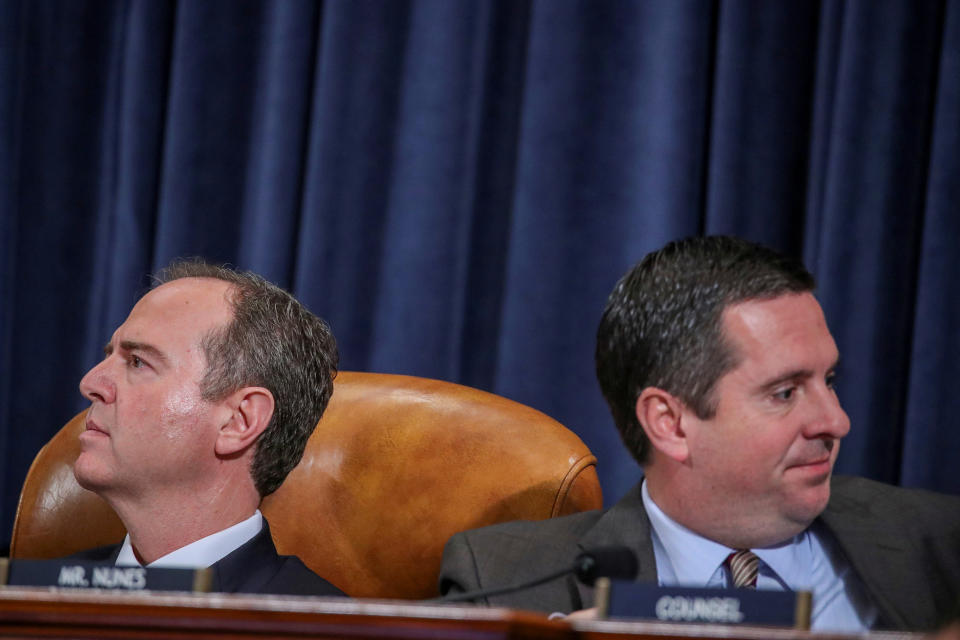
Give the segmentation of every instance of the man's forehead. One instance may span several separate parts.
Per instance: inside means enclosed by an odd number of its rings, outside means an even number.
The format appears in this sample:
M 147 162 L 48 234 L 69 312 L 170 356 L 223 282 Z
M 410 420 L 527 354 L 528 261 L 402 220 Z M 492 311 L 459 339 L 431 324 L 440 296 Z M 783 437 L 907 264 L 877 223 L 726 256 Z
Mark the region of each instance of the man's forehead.
M 124 329 L 135 332 L 173 330 L 183 333 L 204 333 L 213 328 L 227 324 L 232 319 L 233 311 L 229 299 L 231 283 L 211 278 L 183 278 L 160 285 L 143 296 L 133 308 L 125 323 L 118 329 L 118 333 L 124 333 Z M 136 340 L 137 336 L 122 336 L 123 338 Z
M 167 309 L 179 313 L 205 312 L 232 315 L 229 300 L 229 294 L 233 285 L 225 281 L 212 278 L 183 278 L 161 284 L 143 296 L 138 302 L 136 306 L 146 305 L 160 309 Z
M 779 296 L 774 298 L 749 300 L 728 306 L 723 313 L 724 337 L 740 361 L 746 358 L 763 361 L 777 361 L 788 357 L 793 360 L 810 358 L 811 362 L 829 361 L 828 367 L 838 359 L 837 349 L 819 304 L 810 292 Z
M 765 333 L 774 328 L 779 328 L 797 321 L 805 322 L 815 318 L 819 324 L 826 325 L 823 313 L 818 301 L 811 292 L 789 293 L 769 298 L 757 298 L 740 301 L 726 306 L 723 311 L 724 327 L 733 328 L 737 322 L 744 324 L 753 333 Z

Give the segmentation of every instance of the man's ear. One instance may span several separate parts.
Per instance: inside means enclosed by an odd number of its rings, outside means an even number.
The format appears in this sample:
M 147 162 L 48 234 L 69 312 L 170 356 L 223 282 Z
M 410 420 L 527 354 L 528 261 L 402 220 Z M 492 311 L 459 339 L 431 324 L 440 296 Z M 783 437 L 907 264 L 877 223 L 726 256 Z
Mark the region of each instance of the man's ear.
M 680 463 L 684 462 L 690 453 L 682 418 L 683 414 L 683 403 L 675 395 L 655 387 L 647 387 L 641 393 L 637 400 L 635 407 L 637 419 L 643 428 L 652 446 L 664 455 Z
M 269 424 L 274 412 L 274 398 L 270 391 L 262 387 L 245 387 L 230 395 L 229 400 L 232 410 L 228 421 L 221 426 L 216 443 L 216 454 L 223 456 L 228 456 L 242 452 L 252 445 Z

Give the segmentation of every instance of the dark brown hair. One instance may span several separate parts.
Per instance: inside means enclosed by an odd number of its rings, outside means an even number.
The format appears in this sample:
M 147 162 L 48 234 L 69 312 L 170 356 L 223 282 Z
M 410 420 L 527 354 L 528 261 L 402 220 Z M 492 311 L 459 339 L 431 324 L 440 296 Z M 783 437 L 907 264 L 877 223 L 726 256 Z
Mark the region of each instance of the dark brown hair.
M 738 364 L 738 356 L 723 337 L 722 313 L 727 306 L 748 300 L 772 298 L 786 294 L 813 291 L 815 280 L 801 263 L 762 246 L 729 236 L 693 237 L 671 243 L 645 257 L 619 280 L 609 298 L 598 329 L 595 359 L 597 378 L 625 445 L 641 465 L 648 459 L 649 442 L 636 416 L 635 403 L 643 389 L 653 386 L 676 395 L 702 419 L 712 418 L 717 406 L 712 392 L 718 379 Z

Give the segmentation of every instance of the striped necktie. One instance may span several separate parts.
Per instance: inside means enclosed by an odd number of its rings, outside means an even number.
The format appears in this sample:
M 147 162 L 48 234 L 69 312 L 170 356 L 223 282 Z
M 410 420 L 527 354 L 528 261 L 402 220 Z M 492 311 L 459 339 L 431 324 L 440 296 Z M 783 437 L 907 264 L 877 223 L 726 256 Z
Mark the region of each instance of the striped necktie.
M 731 574 L 733 585 L 736 588 L 748 588 L 755 589 L 756 587 L 759 565 L 759 558 L 749 550 L 744 549 L 731 554 L 726 561 Z

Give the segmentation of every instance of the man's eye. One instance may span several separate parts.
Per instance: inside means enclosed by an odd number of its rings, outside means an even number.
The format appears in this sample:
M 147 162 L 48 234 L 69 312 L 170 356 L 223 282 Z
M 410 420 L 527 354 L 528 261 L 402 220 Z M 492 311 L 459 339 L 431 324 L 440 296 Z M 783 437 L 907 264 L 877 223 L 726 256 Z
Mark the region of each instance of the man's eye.
M 836 374 L 830 374 L 826 376 L 825 381 L 826 386 L 831 389 L 836 389 Z
M 795 391 L 795 387 L 791 387 L 776 392 L 772 395 L 775 399 L 785 401 L 790 399 Z
M 144 361 L 137 356 L 134 355 L 130 357 L 129 363 L 130 361 L 130 366 L 137 369 L 141 368 L 145 365 Z

